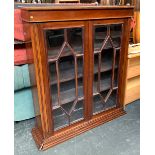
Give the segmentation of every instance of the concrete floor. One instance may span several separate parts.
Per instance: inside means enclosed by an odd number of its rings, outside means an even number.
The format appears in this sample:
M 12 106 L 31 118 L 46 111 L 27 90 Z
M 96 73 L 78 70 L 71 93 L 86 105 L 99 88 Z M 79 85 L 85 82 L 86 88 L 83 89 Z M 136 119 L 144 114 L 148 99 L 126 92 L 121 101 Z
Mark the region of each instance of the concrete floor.
M 140 101 L 138 100 L 131 104 L 126 107 L 127 114 L 123 116 L 112 121 L 102 125 L 82 134 L 63 143 L 56 146 L 45 151 L 38 151 L 38 150 L 32 138 L 31 133 L 31 129 L 34 125 L 34 119 L 32 119 L 20 122 L 15 124 L 14 139 L 15 137 L 15 155 L 139 155 L 140 153 Z

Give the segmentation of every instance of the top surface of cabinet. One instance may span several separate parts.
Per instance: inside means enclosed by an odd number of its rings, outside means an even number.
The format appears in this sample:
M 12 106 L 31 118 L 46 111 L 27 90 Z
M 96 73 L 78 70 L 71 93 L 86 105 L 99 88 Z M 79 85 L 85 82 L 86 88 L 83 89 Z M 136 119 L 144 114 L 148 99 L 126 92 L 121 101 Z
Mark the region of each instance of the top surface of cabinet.
M 41 7 L 39 6 L 35 7 L 25 7 L 21 8 L 22 10 L 22 14 L 21 12 L 22 18 L 22 20 L 28 22 L 40 22 L 59 21 L 84 20 L 103 19 L 123 18 L 132 17 L 133 15 L 134 7 L 132 6 L 45 6 L 47 7 L 43 6 Z M 41 16 L 40 14 L 41 11 Z
M 33 7 L 35 6 L 22 7 L 23 10 L 30 10 L 28 11 L 32 10 L 30 11 L 38 10 L 42 10 L 40 11 L 47 10 L 68 10 L 75 9 L 73 10 L 82 9 L 130 9 L 135 7 L 133 6 L 111 6 L 113 5 L 109 6 L 101 6 L 103 5 L 95 6 L 81 6 L 83 5 L 79 6 L 75 6 L 77 5 L 71 6 L 73 5 L 69 6 L 54 6 L 50 5 L 52 6 L 37 6 Z

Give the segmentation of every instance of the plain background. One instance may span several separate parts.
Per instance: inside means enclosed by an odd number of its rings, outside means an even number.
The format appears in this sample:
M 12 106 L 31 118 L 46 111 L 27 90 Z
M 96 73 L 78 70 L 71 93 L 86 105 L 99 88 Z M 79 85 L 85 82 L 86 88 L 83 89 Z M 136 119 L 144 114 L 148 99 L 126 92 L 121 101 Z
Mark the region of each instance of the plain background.
M 155 7 L 155 0 L 141 0 L 141 60 L 141 118 L 141 155 L 150 155 L 155 154 L 155 121 L 155 65 Z M 14 30 L 13 32 L 14 26 L 14 0 L 1 0 L 0 3 L 0 144 L 0 154 L 4 154 L 10 155 L 14 154 L 14 121 L 13 123 L 14 117 Z

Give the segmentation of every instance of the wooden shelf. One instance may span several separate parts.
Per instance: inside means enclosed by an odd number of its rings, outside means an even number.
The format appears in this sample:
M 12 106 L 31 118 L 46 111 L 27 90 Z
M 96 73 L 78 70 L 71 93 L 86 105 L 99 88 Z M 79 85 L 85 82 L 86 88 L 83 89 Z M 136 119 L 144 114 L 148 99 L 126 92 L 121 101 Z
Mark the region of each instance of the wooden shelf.
M 48 60 L 49 64 L 51 62 L 55 62 L 58 54 L 60 50 L 61 46 L 60 48 L 55 48 L 48 50 Z M 74 44 L 74 49 L 77 54 L 77 57 L 81 57 L 83 56 L 83 52 L 82 47 L 75 45 Z M 102 43 L 98 42 L 98 43 L 96 42 L 94 46 L 94 54 L 98 54 L 100 52 L 100 48 L 98 48 L 102 46 Z M 61 55 L 61 57 L 65 57 L 70 56 L 72 55 L 69 49 L 67 50 L 65 50 Z M 118 41 L 113 41 L 114 44 L 117 49 L 121 49 L 119 47 L 119 45 Z M 109 44 L 105 46 L 104 50 L 106 50 L 112 48 Z
M 55 48 L 48 50 L 48 62 L 52 62 L 56 61 L 56 58 L 59 52 L 61 47 L 58 49 L 59 48 Z M 83 56 L 82 47 L 78 46 L 76 46 L 75 44 L 74 49 L 76 52 L 78 57 L 79 57 Z M 61 54 L 61 58 L 62 57 L 72 56 L 72 52 L 71 54 L 70 50 L 66 50 Z
M 108 101 L 105 104 L 101 103 L 100 98 L 99 96 L 95 95 L 93 99 L 94 104 L 93 105 L 93 113 L 96 114 L 100 112 L 102 112 L 110 109 L 116 107 L 115 97 L 116 95 L 116 90 L 110 97 Z M 54 130 L 57 130 L 62 128 L 68 125 L 68 121 L 65 113 L 59 108 L 60 109 L 56 109 L 52 112 L 54 112 Z M 74 110 L 71 115 L 71 124 L 79 121 L 83 119 L 84 119 L 84 103 L 81 101 L 79 101 L 76 105 Z M 62 105 L 65 110 L 68 112 L 72 105 L 71 101 L 70 103 L 63 105 Z M 105 91 L 101 94 L 104 95 L 108 93 Z
M 100 41 L 96 42 L 95 41 L 94 48 L 94 54 L 99 53 L 100 52 L 100 48 L 101 48 L 103 42 L 98 42 Z M 118 43 L 119 41 L 118 42 L 117 38 L 113 40 L 113 45 L 114 43 L 115 48 L 120 49 L 120 44 Z M 104 48 L 104 50 L 111 49 L 112 48 L 110 44 L 106 44 Z
M 60 96 L 61 100 L 61 104 L 64 105 L 74 101 L 75 99 L 75 85 L 74 81 L 75 77 L 74 72 L 74 61 L 73 57 L 68 57 L 70 56 L 66 57 L 60 58 L 59 69 L 60 76 L 61 90 Z M 100 77 L 102 77 L 101 82 L 101 91 L 104 91 L 110 89 L 110 87 L 111 77 L 110 79 L 111 73 L 107 71 L 110 71 L 112 68 L 112 53 L 111 51 L 109 52 L 104 52 L 102 56 L 101 67 L 101 73 L 105 72 L 107 72 Z M 49 69 L 50 67 L 51 83 L 52 101 L 53 109 L 55 109 L 59 108 L 57 98 L 58 100 L 57 91 L 57 83 L 55 67 L 55 63 L 51 63 Z M 82 58 L 79 58 L 77 63 L 78 65 L 78 85 L 79 83 L 78 90 L 79 96 L 78 100 L 81 101 L 84 99 L 83 96 L 83 83 L 81 83 L 81 82 L 83 75 L 83 67 Z M 96 54 L 94 57 L 94 75 L 96 75 L 97 75 L 98 71 L 98 57 Z M 97 88 L 97 82 L 95 82 L 96 78 L 94 76 L 94 83 L 93 94 L 94 96 L 98 95 Z M 117 58 L 116 61 L 115 69 L 117 69 Z M 115 85 L 116 87 L 116 82 Z
M 60 75 L 60 80 L 61 84 L 62 82 L 66 82 L 74 79 L 75 77 L 74 72 L 74 68 L 70 68 L 69 70 L 68 68 L 64 70 L 63 71 Z M 109 60 L 105 60 L 104 62 L 103 60 L 102 66 L 105 66 L 101 68 L 101 72 L 105 72 L 111 70 L 112 68 L 112 62 Z M 82 66 L 78 68 L 78 78 L 84 77 L 83 76 L 83 66 Z M 52 78 L 51 79 L 51 85 L 53 85 L 57 83 L 56 76 L 55 74 L 51 73 Z M 94 74 L 97 74 L 98 72 L 98 66 L 99 65 L 95 64 L 94 69 Z M 117 68 L 117 66 L 114 67 Z
M 107 34 L 107 32 L 95 32 L 95 38 L 93 39 L 103 39 L 101 40 L 105 39 L 105 38 Z M 111 37 L 115 39 L 116 38 L 122 37 L 121 36 L 121 31 L 111 31 Z M 82 34 L 83 33 L 79 32 L 75 34 L 81 36 Z
M 75 88 L 71 88 L 73 89 L 66 90 L 60 93 L 61 95 L 61 102 L 62 106 L 64 104 L 70 103 L 68 102 L 73 102 L 75 99 Z M 111 80 L 110 77 L 105 77 L 105 78 L 101 80 L 101 91 L 104 91 L 110 89 L 110 84 Z M 54 93 L 53 91 L 52 96 L 52 101 L 53 109 L 55 109 L 59 108 L 59 106 L 57 100 L 57 92 Z M 78 99 L 80 101 L 84 99 L 83 94 L 83 85 L 79 85 L 78 90 L 79 95 L 77 96 L 79 96 Z M 98 95 L 97 90 L 97 82 L 94 81 L 93 93 L 94 97 L 96 95 Z
M 102 40 L 106 38 L 107 34 L 107 32 L 95 32 L 95 34 L 96 34 L 94 39 L 96 40 L 100 39 L 99 40 L 103 39 Z M 111 31 L 111 35 L 110 35 L 113 39 L 121 37 L 121 31 Z M 50 36 L 49 35 L 49 39 L 57 38 L 60 37 L 64 37 L 64 34 L 55 34 Z M 82 38 L 82 32 L 75 32 L 74 36 L 75 35 L 78 36 Z
M 96 34 L 94 39 L 105 39 L 105 38 L 107 34 L 106 32 L 95 32 L 95 34 Z M 121 37 L 121 31 L 111 31 L 111 36 L 113 39 Z

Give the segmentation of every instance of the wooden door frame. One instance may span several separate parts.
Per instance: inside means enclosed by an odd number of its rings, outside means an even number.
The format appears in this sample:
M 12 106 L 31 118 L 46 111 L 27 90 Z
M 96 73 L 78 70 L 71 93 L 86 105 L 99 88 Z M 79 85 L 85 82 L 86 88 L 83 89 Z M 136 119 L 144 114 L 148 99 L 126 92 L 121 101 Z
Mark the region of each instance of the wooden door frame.
M 41 23 L 33 24 L 31 33 L 32 35 L 32 40 L 34 55 L 34 57 L 38 58 L 39 57 L 41 59 L 34 61 L 36 73 L 37 85 L 38 90 L 39 102 L 41 117 L 42 123 L 43 121 L 42 128 L 44 137 L 49 137 L 50 134 L 54 135 L 54 127 L 53 120 L 52 105 L 51 107 L 52 103 L 51 97 L 52 98 L 51 94 L 52 94 L 49 86 L 50 86 L 49 72 L 48 61 L 48 57 L 45 39 L 44 32 L 46 30 L 54 30 L 64 28 L 82 28 L 84 32 L 83 31 L 84 40 L 83 38 L 84 44 L 83 42 L 84 50 L 83 48 L 84 56 L 84 67 L 83 72 L 84 76 L 84 103 L 83 101 L 84 109 L 84 120 L 86 120 L 91 119 L 88 108 L 89 106 L 87 105 L 89 98 L 88 88 L 89 80 L 89 74 L 88 76 L 89 68 L 89 53 L 88 48 L 89 44 L 88 39 L 88 23 L 85 21 L 72 21 L 74 22 L 68 21 L 70 22 L 64 21 L 66 22 L 55 22 Z M 40 85 L 41 81 L 44 81 L 44 85 Z M 39 90 L 42 88 L 45 89 L 46 93 L 43 92 L 43 90 Z M 42 98 L 46 99 L 46 102 L 40 99 Z M 41 75 L 40 71 L 43 70 Z M 47 79 L 48 80 L 43 80 L 43 79 Z M 41 65 L 38 64 L 41 63 Z M 46 109 L 46 111 L 43 110 Z M 37 32 L 38 34 L 35 33 Z M 39 62 L 36 61 L 38 60 Z
M 118 95 L 117 102 L 118 102 L 117 106 L 120 107 L 124 107 L 125 92 L 126 84 L 126 78 L 125 78 L 127 74 L 127 61 L 128 51 L 128 47 L 130 32 L 130 24 L 131 20 L 130 18 L 127 18 L 123 19 L 112 19 L 94 20 L 90 21 L 89 28 L 89 34 L 91 38 L 90 43 L 89 41 L 89 45 L 90 61 L 90 68 L 92 68 L 89 73 L 90 75 L 88 76 L 93 77 L 94 71 L 93 73 L 94 63 L 91 63 L 92 62 L 94 61 L 94 49 L 93 44 L 94 46 L 93 39 L 93 35 L 94 37 L 93 30 L 93 26 L 95 25 L 99 25 L 116 24 L 123 24 L 121 40 L 121 44 L 120 46 L 121 48 L 120 53 L 119 71 L 121 75 L 121 76 L 118 77 Z M 93 84 L 93 80 L 92 78 L 90 82 Z M 93 96 L 93 95 L 94 94 L 90 95 Z M 91 110 L 92 112 L 92 109 Z

